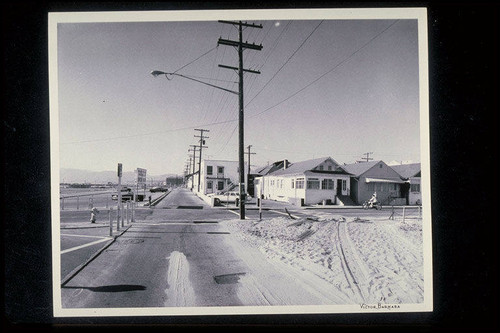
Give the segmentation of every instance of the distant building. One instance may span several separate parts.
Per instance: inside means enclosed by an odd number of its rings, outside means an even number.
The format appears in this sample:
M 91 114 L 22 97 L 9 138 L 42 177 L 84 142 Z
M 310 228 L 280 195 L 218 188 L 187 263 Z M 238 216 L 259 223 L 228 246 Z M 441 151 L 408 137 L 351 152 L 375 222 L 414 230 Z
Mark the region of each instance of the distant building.
M 260 196 L 265 199 L 288 202 L 297 205 L 309 205 L 326 203 L 335 204 L 343 204 L 343 197 L 347 198 L 350 192 L 349 175 L 339 164 L 330 157 L 325 157 L 290 164 L 288 161 L 277 162 L 267 168 L 260 171 L 265 174 L 255 178 L 255 188 L 256 196 Z
M 234 190 L 238 191 L 239 177 L 239 161 L 217 160 L 202 160 L 201 165 L 200 193 L 207 194 L 218 192 Z M 193 191 L 198 192 L 198 174 L 196 173 L 193 178 L 194 182 Z M 245 178 L 246 180 L 246 162 L 245 164 L 245 170 L 243 170 Z
M 404 186 L 403 184 L 402 196 L 406 198 L 406 204 L 411 205 L 420 205 L 422 200 L 421 191 L 421 163 L 413 163 L 409 164 L 394 165 L 390 167 L 397 172 L 405 182 Z
M 182 176 L 168 176 L 170 177 L 166 177 L 166 180 L 164 184 L 168 187 L 174 187 L 181 186 L 184 182 L 184 180 Z
M 362 162 L 344 165 L 343 168 L 352 175 L 350 181 L 351 193 L 351 197 L 357 204 L 361 204 L 365 201 L 370 199 L 375 191 L 377 194 L 377 199 L 382 205 L 393 204 L 399 205 L 405 202 L 402 184 L 406 183 L 402 180 L 400 175 L 383 161 L 371 161 L 369 162 Z

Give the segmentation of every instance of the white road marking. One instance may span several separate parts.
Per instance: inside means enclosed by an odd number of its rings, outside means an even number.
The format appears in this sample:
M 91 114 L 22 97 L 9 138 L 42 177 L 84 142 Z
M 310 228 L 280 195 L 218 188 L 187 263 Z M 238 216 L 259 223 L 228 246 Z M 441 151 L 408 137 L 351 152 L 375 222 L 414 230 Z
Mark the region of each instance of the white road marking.
M 91 238 L 97 238 L 104 239 L 102 238 L 107 238 L 109 237 L 101 236 L 96 236 L 86 235 L 70 234 L 59 234 L 62 236 L 78 237 Z
M 61 251 L 61 254 L 63 254 L 81 249 L 87 247 L 103 242 L 113 239 L 111 238 L 105 238 L 103 239 L 102 239 L 92 242 L 82 245 Z
M 174 251 L 165 259 L 169 260 L 167 271 L 167 280 L 168 286 L 165 290 L 167 297 L 165 302 L 165 306 L 195 306 L 196 304 L 195 292 L 190 282 L 189 275 L 189 263 L 186 257 L 182 252 Z

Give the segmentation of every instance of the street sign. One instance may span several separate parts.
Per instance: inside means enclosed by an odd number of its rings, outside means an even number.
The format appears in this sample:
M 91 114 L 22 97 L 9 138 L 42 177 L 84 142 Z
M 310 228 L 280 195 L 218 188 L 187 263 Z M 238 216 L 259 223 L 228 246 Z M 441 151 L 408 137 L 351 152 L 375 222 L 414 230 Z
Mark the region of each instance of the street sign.
M 138 168 L 136 170 L 136 181 L 137 185 L 145 185 L 147 180 L 146 175 L 147 171 L 146 169 Z
M 118 163 L 118 165 L 117 176 L 120 177 L 122 176 L 122 163 Z

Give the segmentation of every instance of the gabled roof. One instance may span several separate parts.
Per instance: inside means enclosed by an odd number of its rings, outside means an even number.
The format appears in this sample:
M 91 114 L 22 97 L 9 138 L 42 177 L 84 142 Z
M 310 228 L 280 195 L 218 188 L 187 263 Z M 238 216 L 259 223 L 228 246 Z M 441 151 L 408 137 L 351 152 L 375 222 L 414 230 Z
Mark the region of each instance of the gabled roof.
M 319 165 L 327 160 L 332 160 L 335 164 L 340 165 L 330 157 L 323 157 L 299 162 L 294 163 L 285 169 L 282 169 L 272 172 L 271 175 L 281 175 L 296 174 L 300 174 L 313 169 Z M 340 171 L 344 172 L 344 170 L 339 166 L 336 171 Z
M 421 165 L 420 163 L 411 163 L 413 164 L 392 165 L 391 168 L 397 172 L 402 178 L 407 179 L 411 177 L 420 177 Z
M 262 167 L 260 167 L 254 170 L 253 174 L 257 174 L 263 176 L 273 172 L 279 169 L 282 169 L 283 167 L 284 162 L 286 161 L 287 165 L 288 165 L 291 163 L 287 161 L 289 160 L 280 160 L 281 161 L 277 161 L 269 165 Z
M 357 163 L 347 164 L 342 166 L 347 172 L 357 177 L 363 174 L 370 169 L 379 163 L 383 161 L 379 160 L 378 160 L 376 161 L 363 162 Z

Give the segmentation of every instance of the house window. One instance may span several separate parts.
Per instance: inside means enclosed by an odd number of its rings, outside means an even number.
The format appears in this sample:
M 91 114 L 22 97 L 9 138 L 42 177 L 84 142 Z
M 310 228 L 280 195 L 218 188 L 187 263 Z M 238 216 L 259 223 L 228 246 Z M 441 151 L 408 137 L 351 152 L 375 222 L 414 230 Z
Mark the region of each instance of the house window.
M 332 167 L 330 164 L 328 167 L 328 171 L 332 171 Z
M 223 174 L 224 172 L 224 167 L 222 166 L 218 166 L 217 169 L 218 174 Z
M 324 179 L 322 180 L 321 189 L 326 190 L 333 190 L 334 188 L 334 183 L 333 179 Z
M 411 192 L 420 192 L 420 184 L 411 184 L 410 186 Z
M 213 188 L 213 184 L 212 181 L 207 181 L 207 189 L 212 189 Z
M 320 187 L 320 183 L 319 179 L 315 178 L 311 178 L 307 180 L 307 189 L 319 189 Z
M 207 175 L 212 175 L 213 173 L 213 166 L 207 166 Z
M 296 188 L 299 189 L 304 189 L 304 178 L 297 178 L 296 183 Z
M 295 181 L 294 179 L 291 179 L 291 188 L 294 189 Z
M 224 188 L 224 181 L 218 181 L 217 184 L 217 190 L 223 190 Z
M 319 168 L 320 171 L 323 171 L 324 168 L 323 165 L 320 165 Z
M 382 168 L 384 166 L 381 164 L 379 164 L 379 168 Z
M 347 181 L 346 180 L 342 180 L 342 187 L 343 191 L 346 191 L 347 187 Z

